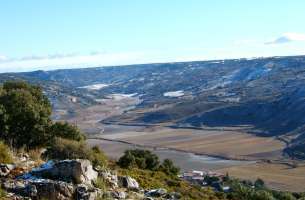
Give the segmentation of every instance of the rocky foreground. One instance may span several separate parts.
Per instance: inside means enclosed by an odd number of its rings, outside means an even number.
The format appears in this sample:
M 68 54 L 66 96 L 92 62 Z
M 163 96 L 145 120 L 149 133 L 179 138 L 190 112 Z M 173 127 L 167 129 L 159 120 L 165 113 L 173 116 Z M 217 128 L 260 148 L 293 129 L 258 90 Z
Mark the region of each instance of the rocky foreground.
M 129 176 L 118 176 L 116 172 L 108 169 L 93 168 L 89 160 L 82 159 L 53 161 L 51 160 L 36 167 L 35 168 L 36 163 L 32 161 L 26 156 L 24 156 L 19 163 L 14 165 L 10 164 L 0 164 L 1 185 L 7 196 L 3 199 L 16 199 L 14 200 L 28 199 L 71 200 L 71 199 L 82 200 L 116 199 L 179 199 L 180 195 L 177 193 L 168 193 L 164 188 L 157 188 L 153 190 L 146 190 L 142 189 L 137 181 L 133 178 Z M 100 184 L 95 184 L 98 179 L 105 181 L 102 189 Z

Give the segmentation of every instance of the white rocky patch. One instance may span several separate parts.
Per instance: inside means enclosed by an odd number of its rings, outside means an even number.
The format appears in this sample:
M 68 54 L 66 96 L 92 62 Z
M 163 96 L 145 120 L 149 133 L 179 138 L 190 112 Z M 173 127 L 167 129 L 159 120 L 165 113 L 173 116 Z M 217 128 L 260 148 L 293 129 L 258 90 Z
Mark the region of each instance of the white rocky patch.
M 119 93 L 115 94 L 111 94 L 106 97 L 111 98 L 115 100 L 120 100 L 133 97 L 137 95 L 137 93 L 127 94 L 122 94 Z
M 100 90 L 101 89 L 110 86 L 108 84 L 104 84 L 100 83 L 101 84 L 96 84 L 84 86 L 78 87 L 79 88 L 91 90 Z
M 237 103 L 240 102 L 240 97 L 231 97 L 229 98 L 225 98 L 221 101 L 233 103 Z
M 163 95 L 163 96 L 168 97 L 179 97 L 184 96 L 184 91 L 182 90 L 178 90 L 180 91 L 173 91 L 165 92 Z

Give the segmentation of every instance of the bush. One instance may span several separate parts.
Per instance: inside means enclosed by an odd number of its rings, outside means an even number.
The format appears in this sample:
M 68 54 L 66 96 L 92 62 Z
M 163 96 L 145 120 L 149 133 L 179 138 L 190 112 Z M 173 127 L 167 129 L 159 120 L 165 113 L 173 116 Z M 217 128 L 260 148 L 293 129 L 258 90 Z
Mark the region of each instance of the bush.
M 254 186 L 257 188 L 263 188 L 265 185 L 264 181 L 262 179 L 258 178 L 254 183 Z
M 82 141 L 80 142 L 72 140 L 69 140 L 61 138 L 56 138 L 52 145 L 48 148 L 44 156 L 50 159 L 56 159 L 60 160 L 67 159 L 78 159 L 76 158 L 82 159 L 86 159 L 88 158 L 88 154 L 91 150 L 87 148 L 86 144 Z
M 66 122 L 55 122 L 50 128 L 50 130 L 51 134 L 55 137 L 59 137 L 72 140 L 80 141 L 85 139 L 84 135 L 77 127 Z
M 253 193 L 253 197 L 250 199 L 257 200 L 275 200 L 275 199 L 271 193 L 267 191 L 263 190 L 259 190 L 261 191 L 257 191 Z
M 6 145 L 1 141 L 0 144 L 0 163 L 7 163 L 5 164 L 12 163 L 13 161 L 12 154 L 8 146 Z
M 38 148 L 36 149 L 32 149 L 28 151 L 29 156 L 32 160 L 37 161 L 41 161 L 41 158 L 43 150 Z
M 161 166 L 160 164 L 158 156 L 147 150 L 136 149 L 134 150 L 129 150 L 125 151 L 123 156 L 119 158 L 118 162 L 116 163 L 121 167 L 127 169 L 129 169 L 135 167 L 141 169 L 143 169 L 155 171 L 161 171 L 169 175 L 175 176 L 179 173 L 180 169 L 174 165 L 174 164 L 171 159 L 166 159 L 162 162 Z
M 99 177 L 93 182 L 93 185 L 97 188 L 101 189 L 102 191 L 106 191 L 107 187 L 107 186 L 106 182 L 103 178 Z
M 174 176 L 178 175 L 179 171 L 180 171 L 180 169 L 174 165 L 173 161 L 169 159 L 165 159 L 161 165 L 160 164 L 159 170 L 162 171 L 168 175 L 174 175 Z
M 107 165 L 107 158 L 103 151 L 99 148 L 99 147 L 95 146 L 90 150 L 89 161 L 90 159 L 94 167 L 101 166 L 99 167 L 105 168 Z
M 296 200 L 296 199 L 293 195 L 293 194 L 289 192 L 284 192 L 280 191 L 278 192 L 274 192 L 273 196 L 277 199 L 282 200 Z
M 125 152 L 123 156 L 119 158 L 118 165 L 123 168 L 128 169 L 129 169 L 134 166 L 136 166 L 135 158 L 130 151 L 125 151 Z
M 158 156 L 154 154 L 147 150 L 136 149 L 134 150 L 129 150 L 125 151 L 124 155 L 119 159 L 118 164 L 120 167 L 125 168 L 130 168 L 135 166 L 136 167 L 140 169 L 157 170 L 159 167 L 159 160 Z
M 6 195 L 7 197 L 7 192 L 0 187 L 0 199 L 5 199 Z
M 105 155 L 98 147 L 94 147 L 91 149 L 88 147 L 84 141 L 79 141 L 69 140 L 61 138 L 56 138 L 54 143 L 47 150 L 44 155 L 44 157 L 51 159 L 61 160 L 68 159 L 89 159 L 94 167 L 99 166 L 103 168 L 106 167 L 107 163 L 107 159 Z

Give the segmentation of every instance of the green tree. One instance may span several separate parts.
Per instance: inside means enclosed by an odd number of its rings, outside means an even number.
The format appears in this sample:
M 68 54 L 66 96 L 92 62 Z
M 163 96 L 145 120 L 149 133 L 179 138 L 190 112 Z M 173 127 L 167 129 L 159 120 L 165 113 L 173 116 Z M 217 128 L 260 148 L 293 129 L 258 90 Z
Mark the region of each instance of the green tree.
M 48 133 L 48 129 L 51 123 L 50 117 L 51 113 L 51 106 L 46 96 L 42 93 L 42 89 L 39 87 L 30 85 L 24 82 L 5 82 L 0 92 L 0 138 L 15 147 L 20 147 L 25 146 L 29 148 L 34 148 L 45 145 L 46 142 L 50 140 L 51 135 Z

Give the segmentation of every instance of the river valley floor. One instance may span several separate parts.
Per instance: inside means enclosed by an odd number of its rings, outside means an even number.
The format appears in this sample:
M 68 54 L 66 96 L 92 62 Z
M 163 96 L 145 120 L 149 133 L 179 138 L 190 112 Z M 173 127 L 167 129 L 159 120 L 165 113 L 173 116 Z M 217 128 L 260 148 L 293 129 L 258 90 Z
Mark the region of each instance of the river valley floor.
M 134 126 L 110 125 L 106 125 L 104 129 L 103 133 L 91 135 L 87 142 L 91 145 L 99 145 L 111 159 L 118 159 L 126 149 L 147 148 L 157 154 L 161 159 L 170 158 L 180 167 L 182 171 L 207 169 L 224 173 L 229 173 L 229 175 L 242 179 L 254 180 L 257 178 L 262 178 L 270 188 L 276 189 L 300 192 L 305 190 L 305 163 L 299 162 L 295 165 L 291 165 L 291 161 L 288 161 L 282 157 L 281 151 L 286 144 L 275 138 L 258 137 L 244 132 L 246 127 L 219 127 L 211 129 L 205 129 L 199 130 L 183 128 L 179 129 L 175 129 L 166 127 Z

